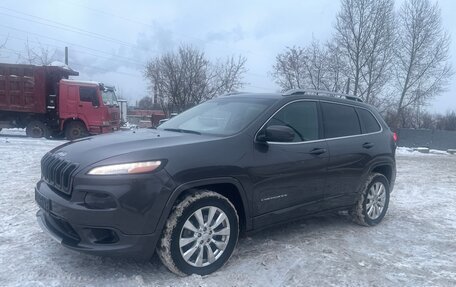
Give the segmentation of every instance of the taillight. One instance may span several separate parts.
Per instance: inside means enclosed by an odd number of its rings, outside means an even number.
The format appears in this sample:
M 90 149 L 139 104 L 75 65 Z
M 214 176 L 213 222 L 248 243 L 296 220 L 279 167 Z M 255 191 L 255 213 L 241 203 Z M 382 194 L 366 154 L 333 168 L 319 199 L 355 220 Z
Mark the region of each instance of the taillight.
M 393 137 L 395 144 L 398 140 L 398 137 L 396 132 L 393 133 Z

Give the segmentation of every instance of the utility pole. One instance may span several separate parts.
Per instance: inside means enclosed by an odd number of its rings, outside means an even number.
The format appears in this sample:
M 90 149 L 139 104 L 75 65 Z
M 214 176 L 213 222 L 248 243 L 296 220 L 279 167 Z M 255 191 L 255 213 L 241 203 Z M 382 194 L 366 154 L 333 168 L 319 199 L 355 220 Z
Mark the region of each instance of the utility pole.
M 65 65 L 68 65 L 68 47 L 65 47 Z

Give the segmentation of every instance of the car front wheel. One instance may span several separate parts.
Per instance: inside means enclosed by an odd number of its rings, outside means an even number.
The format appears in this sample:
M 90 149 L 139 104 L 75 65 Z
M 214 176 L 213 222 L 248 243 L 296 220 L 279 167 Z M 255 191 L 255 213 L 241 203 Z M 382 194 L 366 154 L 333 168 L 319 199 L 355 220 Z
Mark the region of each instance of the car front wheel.
M 175 206 L 169 218 L 163 231 L 161 239 L 157 248 L 157 252 L 164 265 L 171 271 L 176 274 L 184 276 L 192 274 L 207 275 L 221 268 L 229 259 L 234 249 L 238 239 L 239 229 L 239 219 L 235 208 L 231 202 L 225 197 L 217 193 L 210 191 L 200 191 L 187 196 L 185 199 Z

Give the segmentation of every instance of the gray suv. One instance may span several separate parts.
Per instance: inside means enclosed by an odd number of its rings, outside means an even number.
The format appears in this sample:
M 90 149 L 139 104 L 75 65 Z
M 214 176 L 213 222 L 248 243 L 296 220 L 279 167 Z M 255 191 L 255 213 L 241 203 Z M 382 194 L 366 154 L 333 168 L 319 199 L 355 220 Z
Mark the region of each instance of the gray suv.
M 184 275 L 194 273 L 204 275 L 216 271 L 229 259 L 241 234 L 321 212 L 347 210 L 355 222 L 369 227 L 378 224 L 385 215 L 396 176 L 395 153 L 395 137 L 376 110 L 356 97 L 319 91 L 293 90 L 282 94 L 264 94 L 240 93 L 224 96 L 205 102 L 174 117 L 157 128 L 122 132 L 81 139 L 63 145 L 46 154 L 41 161 L 42 176 L 36 187 L 35 197 L 39 207 L 38 220 L 44 230 L 66 247 L 83 252 L 101 255 L 114 255 L 149 259 L 156 251 L 164 264 L 174 273 Z

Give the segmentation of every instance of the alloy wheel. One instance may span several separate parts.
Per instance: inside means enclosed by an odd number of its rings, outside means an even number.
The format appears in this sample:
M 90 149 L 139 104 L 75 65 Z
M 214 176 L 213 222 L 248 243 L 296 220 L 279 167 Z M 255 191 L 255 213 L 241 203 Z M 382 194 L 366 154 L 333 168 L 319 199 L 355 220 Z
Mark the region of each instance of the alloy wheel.
M 386 199 L 386 189 L 382 182 L 375 182 L 371 187 L 367 195 L 366 209 L 368 217 L 372 220 L 374 220 L 378 218 L 382 213 L 385 205 Z
M 213 206 L 207 206 L 199 209 L 189 216 L 182 228 L 179 239 L 179 248 L 183 259 L 189 264 L 196 267 L 204 267 L 211 264 L 221 257 L 227 246 L 230 238 L 230 224 L 227 216 L 220 208 Z

